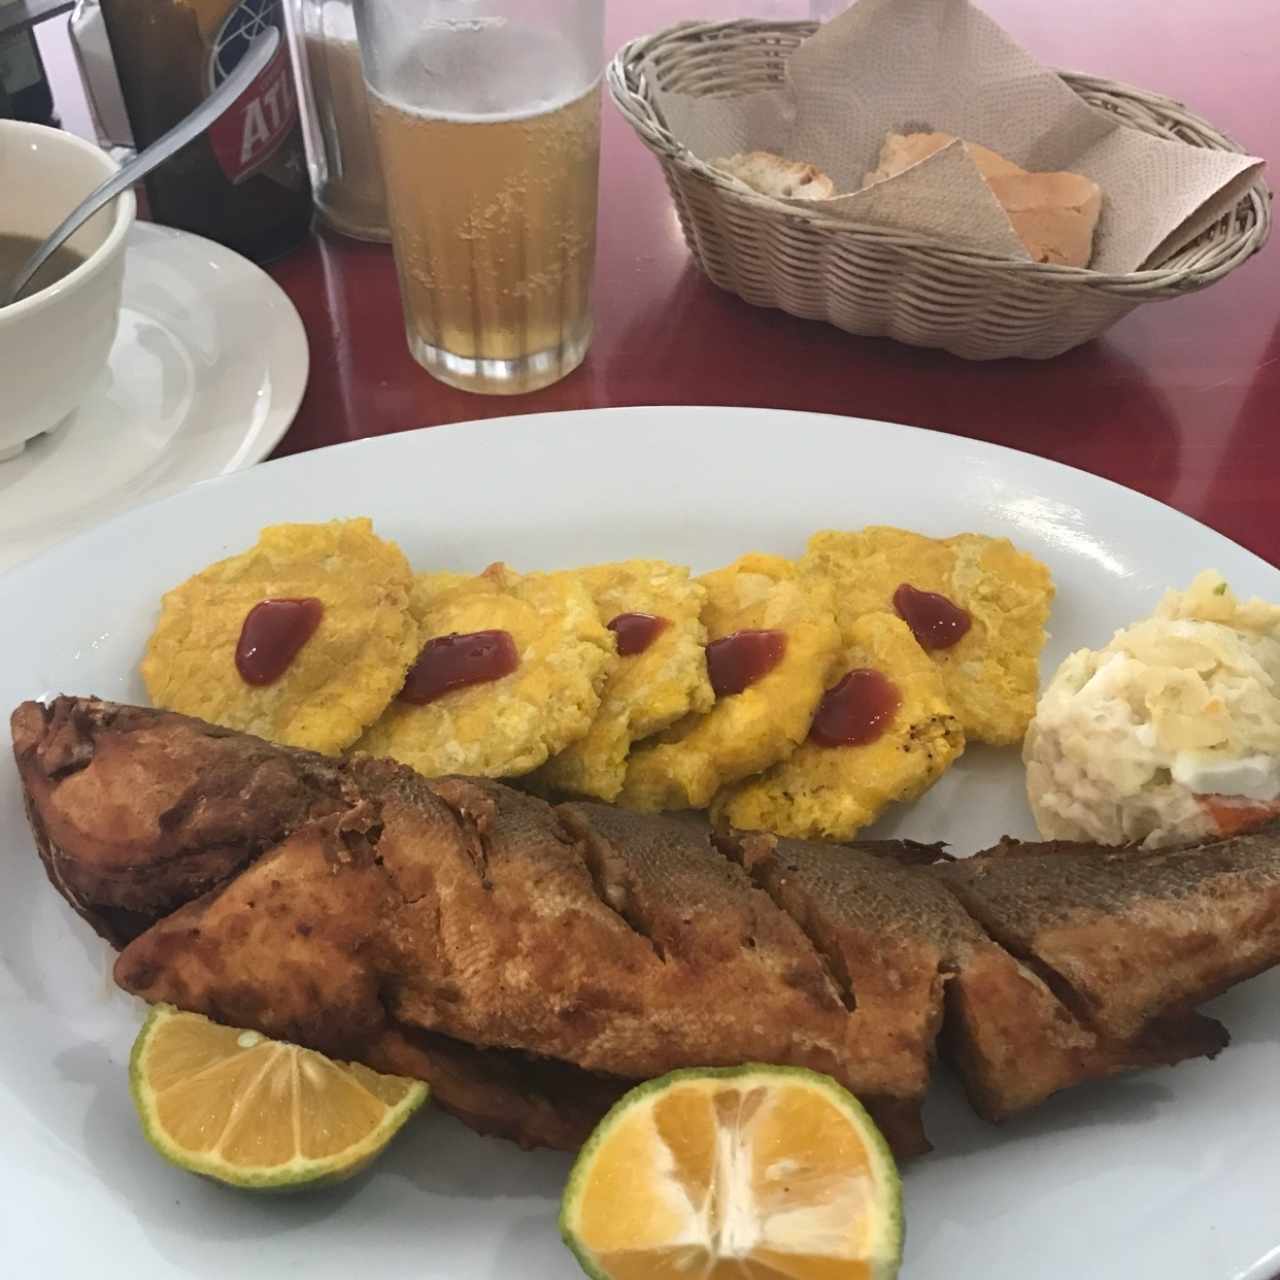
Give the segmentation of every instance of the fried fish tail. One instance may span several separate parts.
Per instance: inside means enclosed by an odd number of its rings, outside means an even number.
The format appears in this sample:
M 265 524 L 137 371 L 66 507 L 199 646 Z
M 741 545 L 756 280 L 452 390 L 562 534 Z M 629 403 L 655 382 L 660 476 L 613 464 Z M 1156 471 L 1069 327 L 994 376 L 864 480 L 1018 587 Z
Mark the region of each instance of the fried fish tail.
M 1229 987 L 1280 962 L 1280 826 L 1195 847 L 1170 850 L 1107 850 L 1078 845 L 1005 843 L 991 851 L 930 869 L 929 874 L 950 891 L 993 943 L 970 950 L 949 989 L 944 1048 L 960 1070 L 974 1106 L 987 1118 L 998 1121 L 1035 1105 L 1062 1088 L 1124 1071 L 1218 1054 L 1229 1042 L 1225 1028 L 1194 1010 Z
M 1227 1043 L 1226 1031 L 1214 1020 L 1192 1013 L 1153 1021 L 1139 1036 L 1120 1042 L 1102 1035 L 1064 1004 L 1037 974 L 998 946 L 988 943 L 967 950 L 946 990 L 946 1009 L 939 1051 L 960 1077 L 971 1105 L 984 1120 L 998 1124 L 1034 1107 L 1066 1088 L 1137 1069 L 1174 1065 L 1189 1058 L 1216 1055 Z

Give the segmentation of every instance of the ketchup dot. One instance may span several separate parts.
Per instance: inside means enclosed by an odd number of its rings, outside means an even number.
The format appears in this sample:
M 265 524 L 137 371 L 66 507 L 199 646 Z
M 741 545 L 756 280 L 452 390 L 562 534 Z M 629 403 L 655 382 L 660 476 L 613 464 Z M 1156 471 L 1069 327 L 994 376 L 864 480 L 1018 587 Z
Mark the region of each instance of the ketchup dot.
M 243 680 L 250 685 L 267 686 L 280 678 L 319 625 L 324 611 L 323 602 L 316 598 L 271 598 L 259 602 L 246 614 L 235 651 L 235 664 Z
M 920 590 L 904 582 L 894 591 L 893 602 L 896 612 L 908 624 L 921 647 L 927 650 L 946 649 L 957 643 L 971 628 L 971 615 L 942 594 Z
M 888 727 L 901 703 L 901 695 L 896 686 L 878 670 L 860 667 L 849 672 L 823 696 L 810 728 L 809 740 L 823 747 L 856 746 L 865 745 L 878 739 Z
M 616 635 L 616 648 L 619 656 L 634 656 L 647 650 L 657 637 L 670 624 L 667 618 L 644 613 L 623 613 L 614 617 L 606 626 Z
M 453 690 L 496 680 L 516 670 L 519 664 L 519 654 L 511 634 L 503 629 L 462 634 L 454 633 L 429 640 L 408 672 L 398 700 L 417 705 L 425 705 Z
M 776 666 L 785 654 L 787 639 L 785 632 L 774 630 L 743 629 L 709 643 L 706 647 L 708 674 L 716 696 L 721 697 L 739 693 L 759 680 Z

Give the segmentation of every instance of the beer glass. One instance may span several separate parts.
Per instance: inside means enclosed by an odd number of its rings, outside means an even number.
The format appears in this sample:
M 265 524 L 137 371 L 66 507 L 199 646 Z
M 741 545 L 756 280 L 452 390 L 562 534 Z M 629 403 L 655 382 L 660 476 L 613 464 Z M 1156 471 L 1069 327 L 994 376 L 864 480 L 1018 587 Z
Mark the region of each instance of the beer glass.
M 386 194 L 374 138 L 351 0 L 291 0 L 291 29 L 297 42 L 295 53 L 309 163 L 317 211 L 328 226 L 339 232 L 362 240 L 389 241 Z
M 591 338 L 590 287 L 594 261 L 604 0 L 357 0 L 356 11 L 364 71 L 387 193 L 392 238 L 410 350 L 427 372 L 452 386 L 505 395 L 535 390 L 558 380 L 582 362 Z

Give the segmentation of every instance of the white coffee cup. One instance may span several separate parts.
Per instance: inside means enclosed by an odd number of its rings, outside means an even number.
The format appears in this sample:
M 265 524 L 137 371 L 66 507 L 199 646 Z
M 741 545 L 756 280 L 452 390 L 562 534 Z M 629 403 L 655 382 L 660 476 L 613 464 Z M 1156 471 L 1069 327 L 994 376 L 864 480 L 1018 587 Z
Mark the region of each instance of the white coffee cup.
M 85 260 L 61 279 L 16 303 L 0 307 L 0 463 L 20 453 L 28 439 L 55 427 L 82 402 L 92 382 L 105 366 L 118 326 L 127 236 L 137 211 L 134 196 L 128 191 L 95 215 L 67 242 Z M 98 147 L 65 132 L 19 121 L 0 120 L 0 234 L 18 234 L 42 240 L 80 201 L 118 169 L 116 163 Z

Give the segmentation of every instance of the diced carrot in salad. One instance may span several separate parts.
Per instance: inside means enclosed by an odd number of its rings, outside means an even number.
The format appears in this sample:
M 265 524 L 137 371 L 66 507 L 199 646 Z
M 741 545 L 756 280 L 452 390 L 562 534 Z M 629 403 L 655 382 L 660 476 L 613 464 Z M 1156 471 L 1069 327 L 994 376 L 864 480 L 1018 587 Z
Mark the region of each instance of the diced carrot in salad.
M 1215 824 L 1220 835 L 1230 836 L 1253 830 L 1280 816 L 1280 801 L 1261 804 L 1223 795 L 1211 794 L 1198 796 L 1198 800 Z

